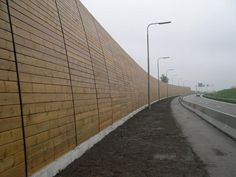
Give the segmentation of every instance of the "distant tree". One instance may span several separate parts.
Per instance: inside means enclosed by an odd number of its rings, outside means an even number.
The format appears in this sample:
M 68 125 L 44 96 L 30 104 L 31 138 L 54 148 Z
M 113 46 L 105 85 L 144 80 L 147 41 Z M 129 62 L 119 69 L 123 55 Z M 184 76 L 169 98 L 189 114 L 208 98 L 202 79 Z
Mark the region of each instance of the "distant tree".
M 169 79 L 166 75 L 162 74 L 160 78 L 162 82 L 167 83 L 169 82 Z

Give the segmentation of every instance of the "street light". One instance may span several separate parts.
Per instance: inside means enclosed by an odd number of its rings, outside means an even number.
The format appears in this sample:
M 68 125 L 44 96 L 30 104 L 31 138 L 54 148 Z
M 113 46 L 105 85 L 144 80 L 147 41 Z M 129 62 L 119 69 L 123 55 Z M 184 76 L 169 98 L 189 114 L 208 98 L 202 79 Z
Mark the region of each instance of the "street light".
M 180 86 L 180 82 L 182 79 L 183 78 L 179 78 L 178 81 L 178 86 Z
M 183 87 L 185 87 L 185 82 L 188 82 L 188 80 L 184 80 L 183 83 Z M 182 93 L 185 94 L 185 93 L 186 92 Z M 185 89 L 184 88 L 184 90 L 185 90 Z
M 183 87 L 185 87 L 185 82 L 188 82 L 188 80 L 184 80 L 183 83 Z
M 177 75 L 177 74 L 173 75 L 172 76 L 172 85 L 174 85 L 174 77 L 178 76 Z
M 174 84 L 174 77 L 178 76 L 176 75 L 178 74 L 174 74 L 173 76 L 172 74 L 172 87 Z
M 150 97 L 150 66 L 149 62 L 150 64 L 149 55 L 149 28 L 154 25 L 162 25 L 171 23 L 171 21 L 165 21 L 167 22 L 152 23 L 150 23 L 147 27 L 147 63 L 148 67 L 147 65 L 148 69 L 148 104 L 149 110 L 151 110 Z
M 166 74 L 167 80 L 168 78 L 168 72 L 170 71 L 174 71 L 174 69 L 167 69 Z M 168 85 L 169 85 L 167 81 L 167 99 L 168 97 Z
M 160 78 L 159 73 L 160 75 L 159 70 L 160 72 L 159 65 L 159 61 L 162 60 L 168 59 L 171 57 L 168 56 L 166 57 L 160 57 L 157 59 L 157 63 L 158 75 L 158 98 L 160 101 Z

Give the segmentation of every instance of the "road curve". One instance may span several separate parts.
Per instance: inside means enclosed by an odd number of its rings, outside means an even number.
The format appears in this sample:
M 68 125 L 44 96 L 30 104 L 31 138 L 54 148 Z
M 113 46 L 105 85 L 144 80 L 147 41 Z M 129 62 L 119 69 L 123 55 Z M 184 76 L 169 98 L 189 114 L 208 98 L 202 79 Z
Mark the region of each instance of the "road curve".
M 228 103 L 214 100 L 206 98 L 201 96 L 199 97 L 194 94 L 186 96 L 183 98 L 185 101 L 200 105 L 201 106 L 205 107 L 210 108 L 219 112 L 221 112 L 232 115 L 236 116 L 236 104 Z
M 182 129 L 184 135 L 185 135 L 192 146 L 193 149 L 205 164 L 209 173 L 210 177 L 236 177 L 236 170 L 235 166 L 236 162 L 236 141 L 230 138 L 220 131 L 215 128 L 199 117 L 186 109 L 179 103 L 178 99 L 174 99 L 171 105 L 172 109 L 172 113 L 176 119 L 178 123 Z

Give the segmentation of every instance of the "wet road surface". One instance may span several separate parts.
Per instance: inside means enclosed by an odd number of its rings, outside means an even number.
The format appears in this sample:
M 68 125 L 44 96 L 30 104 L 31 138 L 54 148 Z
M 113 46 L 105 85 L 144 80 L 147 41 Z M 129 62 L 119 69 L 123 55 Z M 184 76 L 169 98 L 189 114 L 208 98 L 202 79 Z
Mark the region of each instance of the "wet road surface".
M 194 93 L 193 95 L 185 96 L 183 99 L 186 101 L 193 103 L 198 104 L 202 106 L 210 108 L 224 113 L 229 114 L 236 116 L 236 104 L 228 103 L 214 100 L 203 97 L 197 97 Z
M 184 108 L 180 104 L 176 98 L 171 105 L 173 114 L 177 120 L 178 123 L 182 129 L 183 133 L 187 138 L 194 150 L 201 159 L 206 165 L 208 171 L 211 177 L 236 177 L 236 141 L 230 138 L 206 122 L 196 115 Z

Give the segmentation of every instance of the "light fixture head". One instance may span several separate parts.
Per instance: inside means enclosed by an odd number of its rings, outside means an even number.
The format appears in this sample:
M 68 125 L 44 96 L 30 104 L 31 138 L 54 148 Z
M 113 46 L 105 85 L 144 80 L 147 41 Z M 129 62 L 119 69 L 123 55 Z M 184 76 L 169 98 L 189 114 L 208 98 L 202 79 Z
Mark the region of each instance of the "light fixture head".
M 171 23 L 171 21 L 167 21 L 165 22 L 161 22 L 157 23 L 160 25 L 169 24 Z

